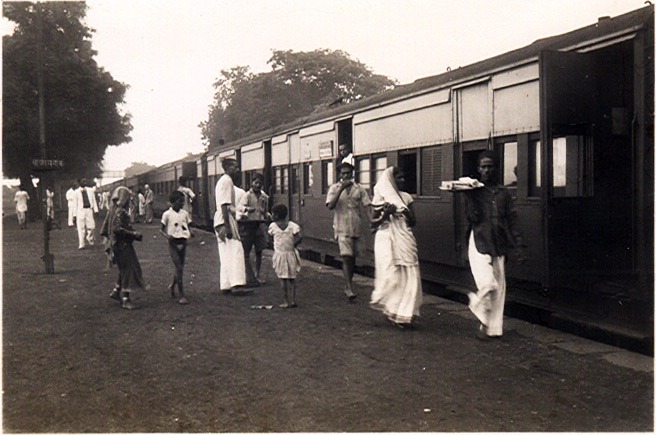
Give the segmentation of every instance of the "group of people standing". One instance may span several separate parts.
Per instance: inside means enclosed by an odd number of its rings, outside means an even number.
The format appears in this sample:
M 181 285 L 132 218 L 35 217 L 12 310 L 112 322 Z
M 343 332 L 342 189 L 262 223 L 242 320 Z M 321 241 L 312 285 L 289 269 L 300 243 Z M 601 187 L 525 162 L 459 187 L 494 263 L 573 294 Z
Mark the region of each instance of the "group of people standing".
M 362 228 L 361 215 L 364 211 L 374 233 L 375 283 L 370 302 L 372 308 L 382 311 L 393 324 L 408 329 L 419 312 L 422 301 L 422 286 L 417 245 L 412 229 L 416 223 L 412 196 L 405 191 L 405 174 L 397 167 L 387 167 L 375 182 L 372 200 L 366 189 L 354 181 L 354 168 L 346 147 L 340 147 L 340 156 L 344 157 L 337 167 L 338 179 L 328 190 L 325 204 L 333 213 L 334 236 L 338 243 L 345 282 L 344 294 L 350 302 L 357 298 L 353 282 L 356 260 L 362 249 L 361 234 Z M 275 204 L 269 213 L 269 196 L 263 191 L 264 179 L 263 174 L 253 174 L 248 192 L 234 185 L 240 178 L 239 163 L 229 157 L 221 162 L 224 172 L 217 182 L 215 191 L 216 209 L 214 224 L 220 263 L 220 290 L 227 294 L 246 294 L 265 282 L 262 276 L 262 253 L 268 244 L 267 235 L 272 237 L 274 249 L 272 265 L 280 281 L 283 292 L 283 308 L 297 307 L 295 280 L 302 267 L 297 246 L 302 242 L 301 227 L 289 219 L 287 206 Z M 496 181 L 496 154 L 484 150 L 476 160 L 481 187 L 459 191 L 464 195 L 465 213 L 468 223 L 468 257 L 477 291 L 469 293 L 469 307 L 480 322 L 477 337 L 487 339 L 502 336 L 506 286 L 505 261 L 512 248 L 521 250 L 517 258 L 523 259 L 523 248 L 514 199 L 507 188 Z M 141 270 L 132 242 L 143 238 L 132 226 L 130 204 L 137 195 L 126 187 L 118 187 L 106 201 L 109 209 L 101 231 L 113 263 L 118 265 L 119 275 L 111 297 L 120 300 L 124 308 L 134 308 L 130 296 L 131 292 L 144 286 Z M 169 289 L 173 298 L 177 287 L 180 305 L 189 303 L 182 288 L 187 239 L 193 236 L 190 225 L 192 220 L 191 203 L 195 195 L 182 178 L 179 188 L 169 196 L 170 209 L 163 214 L 161 232 L 168 239 L 169 252 L 175 269 Z M 76 222 L 80 249 L 93 242 L 94 215 L 98 210 L 93 188 L 82 178 L 77 189 L 66 192 L 69 203 L 69 226 Z M 143 199 L 146 222 L 152 222 L 153 193 L 146 184 Z M 16 195 L 17 213 L 27 204 L 27 193 L 21 190 Z M 250 252 L 255 249 L 255 265 L 251 263 Z
M 337 168 L 339 181 L 329 187 L 325 204 L 333 213 L 334 236 L 338 243 L 345 282 L 344 294 L 351 302 L 357 298 L 353 281 L 356 260 L 361 251 L 362 211 L 366 214 L 374 233 L 375 285 L 369 305 L 383 312 L 392 323 L 401 328 L 409 328 L 420 312 L 422 289 L 417 243 L 412 230 L 416 223 L 412 196 L 405 191 L 405 174 L 397 166 L 385 169 L 374 186 L 372 200 L 364 187 L 355 182 L 353 161 L 349 146 L 340 146 L 340 160 Z M 221 264 L 221 291 L 236 293 L 248 292 L 249 277 L 253 276 L 249 256 L 254 237 L 264 237 L 262 227 L 269 217 L 273 220 L 266 232 L 274 237 L 273 267 L 280 279 L 285 299 L 284 307 L 296 306 L 294 280 L 300 269 L 297 247 L 301 240 L 301 228 L 287 218 L 287 208 L 283 205 L 274 205 L 271 217 L 266 214 L 267 195 L 260 191 L 263 178 L 256 176 L 244 202 L 244 192 L 233 184 L 240 174 L 237 160 L 227 159 L 222 162 L 225 173 L 217 183 L 216 192 L 217 211 L 214 222 Z M 477 169 L 481 183 L 480 188 L 463 191 L 468 223 L 469 260 L 477 291 L 469 294 L 469 306 L 480 322 L 477 337 L 485 340 L 503 335 L 503 314 L 505 299 L 505 260 L 512 249 L 523 247 L 517 221 L 517 213 L 513 197 L 508 189 L 496 181 L 496 156 L 488 150 L 478 155 Z M 242 213 L 256 213 L 251 226 L 239 225 Z M 258 256 L 257 271 L 262 263 Z
M 266 233 L 273 238 L 274 252 L 272 263 L 273 268 L 280 280 L 284 302 L 282 308 L 297 308 L 296 297 L 295 279 L 301 268 L 300 256 L 297 247 L 302 239 L 300 226 L 289 220 L 287 207 L 282 204 L 274 205 L 269 213 L 269 197 L 262 189 L 265 180 L 262 174 L 253 174 L 249 191 L 245 191 L 234 185 L 240 173 L 238 161 L 232 159 L 224 159 L 221 163 L 225 173 L 219 178 L 215 189 L 216 211 L 214 218 L 214 228 L 217 238 L 220 263 L 220 288 L 223 293 L 238 294 L 250 293 L 252 288 L 265 283 L 261 275 L 262 253 L 268 243 Z M 254 269 L 250 259 L 250 251 L 255 248 L 256 263 Z

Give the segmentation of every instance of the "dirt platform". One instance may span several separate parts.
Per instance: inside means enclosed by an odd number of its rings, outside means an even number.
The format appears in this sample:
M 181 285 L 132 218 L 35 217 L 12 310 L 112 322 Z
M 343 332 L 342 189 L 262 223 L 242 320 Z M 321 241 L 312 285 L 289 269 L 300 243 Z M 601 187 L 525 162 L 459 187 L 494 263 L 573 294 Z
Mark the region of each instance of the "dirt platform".
M 40 223 L 20 232 L 14 219 L 5 218 L 3 232 L 3 401 L 4 432 L 202 432 L 595 431 L 653 431 L 653 359 L 510 319 L 503 340 L 482 343 L 474 338 L 476 322 L 464 306 L 428 295 L 416 330 L 398 330 L 367 305 L 373 281 L 360 277 L 357 281 L 359 297 L 349 304 L 342 292 L 341 272 L 328 267 L 306 262 L 298 280 L 298 308 L 283 310 L 278 280 L 270 269 L 270 252 L 264 260 L 268 282 L 248 296 L 227 296 L 220 294 L 216 243 L 213 235 L 199 231 L 188 247 L 185 281 L 189 305 L 183 307 L 169 297 L 166 287 L 172 273 L 171 261 L 157 225 L 137 225 L 146 238 L 136 245 L 149 288 L 135 298 L 140 310 L 126 311 L 108 297 L 117 271 L 107 269 L 101 245 L 78 251 L 76 230 L 68 228 L 51 232 L 56 274 L 44 274 Z M 252 309 L 259 305 L 274 305 L 273 309 Z

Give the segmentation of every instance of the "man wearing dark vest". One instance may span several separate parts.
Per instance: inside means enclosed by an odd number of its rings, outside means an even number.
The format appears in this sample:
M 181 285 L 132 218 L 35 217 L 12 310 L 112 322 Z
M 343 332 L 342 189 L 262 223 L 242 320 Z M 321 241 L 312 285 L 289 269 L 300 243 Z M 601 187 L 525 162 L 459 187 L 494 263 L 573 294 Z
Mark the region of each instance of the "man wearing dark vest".
M 80 187 L 75 192 L 73 203 L 74 217 L 75 216 L 78 235 L 78 249 L 85 249 L 85 240 L 90 245 L 94 245 L 94 238 L 95 222 L 94 213 L 98 213 L 98 208 L 95 196 L 95 190 L 89 184 L 85 178 L 79 180 Z

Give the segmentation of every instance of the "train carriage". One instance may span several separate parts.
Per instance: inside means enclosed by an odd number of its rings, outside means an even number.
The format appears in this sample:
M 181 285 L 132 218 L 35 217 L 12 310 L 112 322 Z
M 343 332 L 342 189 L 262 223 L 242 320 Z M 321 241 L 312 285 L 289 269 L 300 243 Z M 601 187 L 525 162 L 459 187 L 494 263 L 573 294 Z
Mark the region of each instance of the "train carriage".
M 292 218 L 304 226 L 304 249 L 325 256 L 337 256 L 337 247 L 332 238 L 332 219 L 324 204 L 327 188 L 333 181 L 337 144 L 350 141 L 356 162 L 356 180 L 370 189 L 385 166 L 396 165 L 405 170 L 409 193 L 414 195 L 418 221 L 416 229 L 423 278 L 463 293 L 474 286 L 468 267 L 465 238 L 467 228 L 462 197 L 438 190 L 441 181 L 476 174 L 476 156 L 484 149 L 494 150 L 499 157 L 501 181 L 511 189 L 516 199 L 527 246 L 528 262 L 520 266 L 511 255 L 509 262 L 510 303 L 538 308 L 544 322 L 551 325 L 566 324 L 589 329 L 618 327 L 631 329 L 637 346 L 651 346 L 653 309 L 653 7 L 648 7 L 613 19 L 603 18 L 595 25 L 539 41 L 524 48 L 440 75 L 420 80 L 366 100 L 320 114 L 276 136 L 263 139 L 272 141 L 272 178 L 274 202 L 288 202 Z M 360 263 L 373 265 L 372 239 L 364 230 L 366 251 Z
M 355 161 L 356 180 L 371 192 L 381 172 L 390 165 L 400 166 L 406 174 L 407 191 L 414 197 L 418 223 L 414 230 L 418 243 L 422 278 L 445 294 L 461 294 L 473 288 L 465 244 L 467 227 L 462 196 L 438 190 L 441 181 L 476 175 L 476 156 L 483 150 L 492 150 L 498 155 L 500 180 L 515 196 L 527 250 L 528 263 L 520 266 L 511 255 L 507 271 L 509 312 L 529 307 L 542 323 L 653 353 L 653 222 L 654 218 L 653 91 L 653 5 L 613 18 L 602 18 L 596 24 L 560 35 L 539 40 L 530 45 L 477 63 L 403 85 L 378 95 L 335 108 L 212 149 L 193 161 L 198 190 L 207 192 L 202 215 L 209 224 L 215 211 L 214 188 L 223 171 L 219 162 L 227 156 L 239 160 L 242 170 L 241 185 L 247 188 L 254 172 L 263 172 L 272 203 L 284 203 L 290 208 L 290 218 L 302 226 L 304 234 L 303 250 L 308 257 L 326 262 L 339 257 L 332 227 L 332 214 L 324 204 L 328 188 L 336 179 L 337 150 L 340 142 L 351 145 Z M 365 251 L 358 264 L 373 267 L 373 238 L 363 221 Z

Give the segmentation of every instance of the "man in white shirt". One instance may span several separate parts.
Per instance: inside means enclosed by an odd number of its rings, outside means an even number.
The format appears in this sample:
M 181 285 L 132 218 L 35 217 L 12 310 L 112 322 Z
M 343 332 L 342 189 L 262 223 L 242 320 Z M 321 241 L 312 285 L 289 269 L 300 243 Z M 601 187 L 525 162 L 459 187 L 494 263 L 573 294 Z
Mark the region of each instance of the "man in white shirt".
M 357 255 L 361 252 L 360 234 L 361 230 L 361 221 L 360 212 L 363 208 L 369 219 L 371 218 L 371 201 L 365 188 L 353 181 L 353 166 L 347 163 L 342 163 L 338 168 L 340 181 L 332 185 L 329 189 L 326 200 L 326 205 L 329 210 L 334 211 L 333 225 L 335 238 L 338 242 L 342 263 L 343 274 L 346 280 L 346 286 L 345 293 L 349 300 L 353 301 L 357 296 L 354 292 L 353 278 Z
M 79 180 L 80 187 L 75 191 L 73 209 L 75 214 L 79 244 L 78 249 L 85 249 L 85 239 L 90 245 L 94 245 L 94 238 L 95 222 L 94 213 L 98 213 L 98 208 L 95 196 L 95 190 L 89 184 L 85 178 Z
M 28 201 L 30 198 L 28 194 L 21 185 L 15 195 L 14 202 L 16 202 L 16 211 L 20 229 L 26 229 L 26 215 L 28 208 Z
M 77 183 L 72 183 L 71 187 L 67 190 L 66 195 L 67 204 L 68 212 L 68 226 L 73 228 L 74 224 L 74 219 L 75 214 L 74 209 L 74 202 L 75 190 L 77 187 Z
M 236 219 L 236 211 L 235 190 L 233 180 L 240 173 L 238 162 L 233 159 L 224 159 L 221 163 L 225 173 L 219 179 L 215 187 L 216 210 L 214 218 L 214 227 L 217 239 L 220 262 L 220 290 L 225 293 L 244 293 L 248 291 L 242 288 L 246 283 L 244 256 L 242 244 L 240 240 Z

